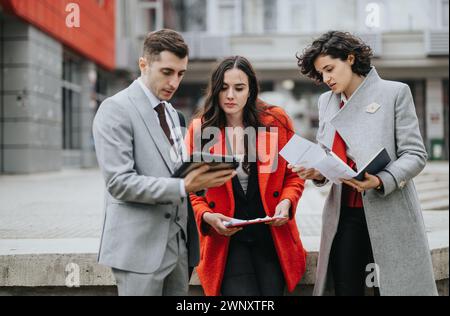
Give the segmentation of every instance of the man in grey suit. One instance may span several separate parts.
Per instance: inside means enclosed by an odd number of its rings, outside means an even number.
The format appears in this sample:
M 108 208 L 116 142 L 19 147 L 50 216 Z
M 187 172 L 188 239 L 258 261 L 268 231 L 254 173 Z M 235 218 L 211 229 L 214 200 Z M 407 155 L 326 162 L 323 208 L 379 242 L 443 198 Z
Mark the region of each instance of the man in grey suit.
M 106 184 L 105 214 L 98 263 L 111 267 L 117 282 L 119 295 L 123 296 L 136 295 L 188 295 L 187 223 L 188 219 L 187 205 L 189 193 L 221 185 L 236 175 L 234 171 L 208 172 L 208 167 L 198 168 L 183 179 L 170 178 L 180 157 L 187 155 L 179 128 L 180 121 L 177 113 L 168 101 L 172 98 L 184 76 L 188 62 L 188 48 L 180 34 L 170 30 L 162 30 L 149 34 L 145 40 L 143 54 L 139 61 L 141 77 L 124 90 L 103 102 L 95 118 L 93 129 L 97 156 Z

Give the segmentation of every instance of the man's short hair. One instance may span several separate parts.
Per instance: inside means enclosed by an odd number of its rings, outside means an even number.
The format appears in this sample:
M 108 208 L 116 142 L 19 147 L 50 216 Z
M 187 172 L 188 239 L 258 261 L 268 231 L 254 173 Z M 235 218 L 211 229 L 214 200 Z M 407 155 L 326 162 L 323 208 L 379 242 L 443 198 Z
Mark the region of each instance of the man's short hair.
M 143 56 L 152 60 L 156 58 L 164 51 L 168 51 L 174 54 L 181 59 L 182 59 L 189 55 L 189 49 L 182 36 L 177 32 L 172 30 L 166 29 L 161 30 L 149 33 L 146 38 L 144 44 L 143 52 Z

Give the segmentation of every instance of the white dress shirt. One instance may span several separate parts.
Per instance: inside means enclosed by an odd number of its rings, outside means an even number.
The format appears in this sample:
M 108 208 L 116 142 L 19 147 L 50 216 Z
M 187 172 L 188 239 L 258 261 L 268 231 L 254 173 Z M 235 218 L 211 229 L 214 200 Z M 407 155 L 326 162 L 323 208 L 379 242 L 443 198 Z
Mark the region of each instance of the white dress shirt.
M 165 112 L 166 116 L 168 119 L 169 126 L 171 134 L 171 137 L 178 146 L 179 138 L 174 130 L 175 128 L 174 123 L 170 114 L 167 110 L 167 106 L 171 105 L 168 102 L 159 100 L 151 91 L 151 90 L 147 88 L 142 79 L 143 78 L 139 78 L 137 81 L 143 90 L 145 94 L 148 98 L 154 110 L 154 114 L 159 124 L 160 122 L 157 113 L 155 109 L 160 103 L 164 103 L 165 105 Z M 181 179 L 180 184 L 180 192 L 182 197 L 187 197 L 187 194 L 185 188 L 185 184 L 184 179 Z

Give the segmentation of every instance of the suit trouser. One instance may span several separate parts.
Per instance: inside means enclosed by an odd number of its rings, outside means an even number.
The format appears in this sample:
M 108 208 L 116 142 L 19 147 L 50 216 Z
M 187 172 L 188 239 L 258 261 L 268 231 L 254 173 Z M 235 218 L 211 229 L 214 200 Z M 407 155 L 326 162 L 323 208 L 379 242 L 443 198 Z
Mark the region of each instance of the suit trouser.
M 113 273 L 115 277 L 119 292 L 119 296 L 186 296 L 188 293 L 188 259 L 186 243 L 182 232 L 180 231 L 169 240 L 165 254 L 159 269 L 151 274 L 142 274 L 113 269 Z
M 356 208 L 342 207 L 337 233 L 334 239 L 330 256 L 330 262 L 335 288 L 335 294 L 338 296 L 364 296 L 366 287 L 366 268 L 368 264 L 374 263 L 371 243 L 364 211 L 364 208 Z M 374 294 L 378 293 L 377 288 Z
M 248 243 L 231 238 L 225 270 L 221 288 L 223 296 L 283 296 L 285 287 L 285 280 L 273 242 L 264 244 L 256 242 Z

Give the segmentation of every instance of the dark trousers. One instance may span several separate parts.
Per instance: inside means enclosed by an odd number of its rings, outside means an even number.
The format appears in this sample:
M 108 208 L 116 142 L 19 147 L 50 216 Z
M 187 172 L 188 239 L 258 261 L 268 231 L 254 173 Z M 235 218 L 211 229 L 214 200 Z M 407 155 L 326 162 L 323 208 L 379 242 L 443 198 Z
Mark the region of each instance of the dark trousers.
M 232 238 L 230 242 L 229 250 L 222 285 L 222 295 L 227 296 L 283 296 L 284 292 L 285 284 L 284 276 L 282 272 L 277 253 L 273 244 L 262 244 L 239 241 Z
M 367 265 L 374 262 L 371 244 L 364 212 L 363 208 L 354 208 L 342 207 L 337 233 L 334 239 L 330 256 L 331 270 L 335 285 L 335 292 L 337 296 L 364 296 L 366 288 L 366 269 Z M 378 289 L 375 287 L 375 295 L 378 295 Z

